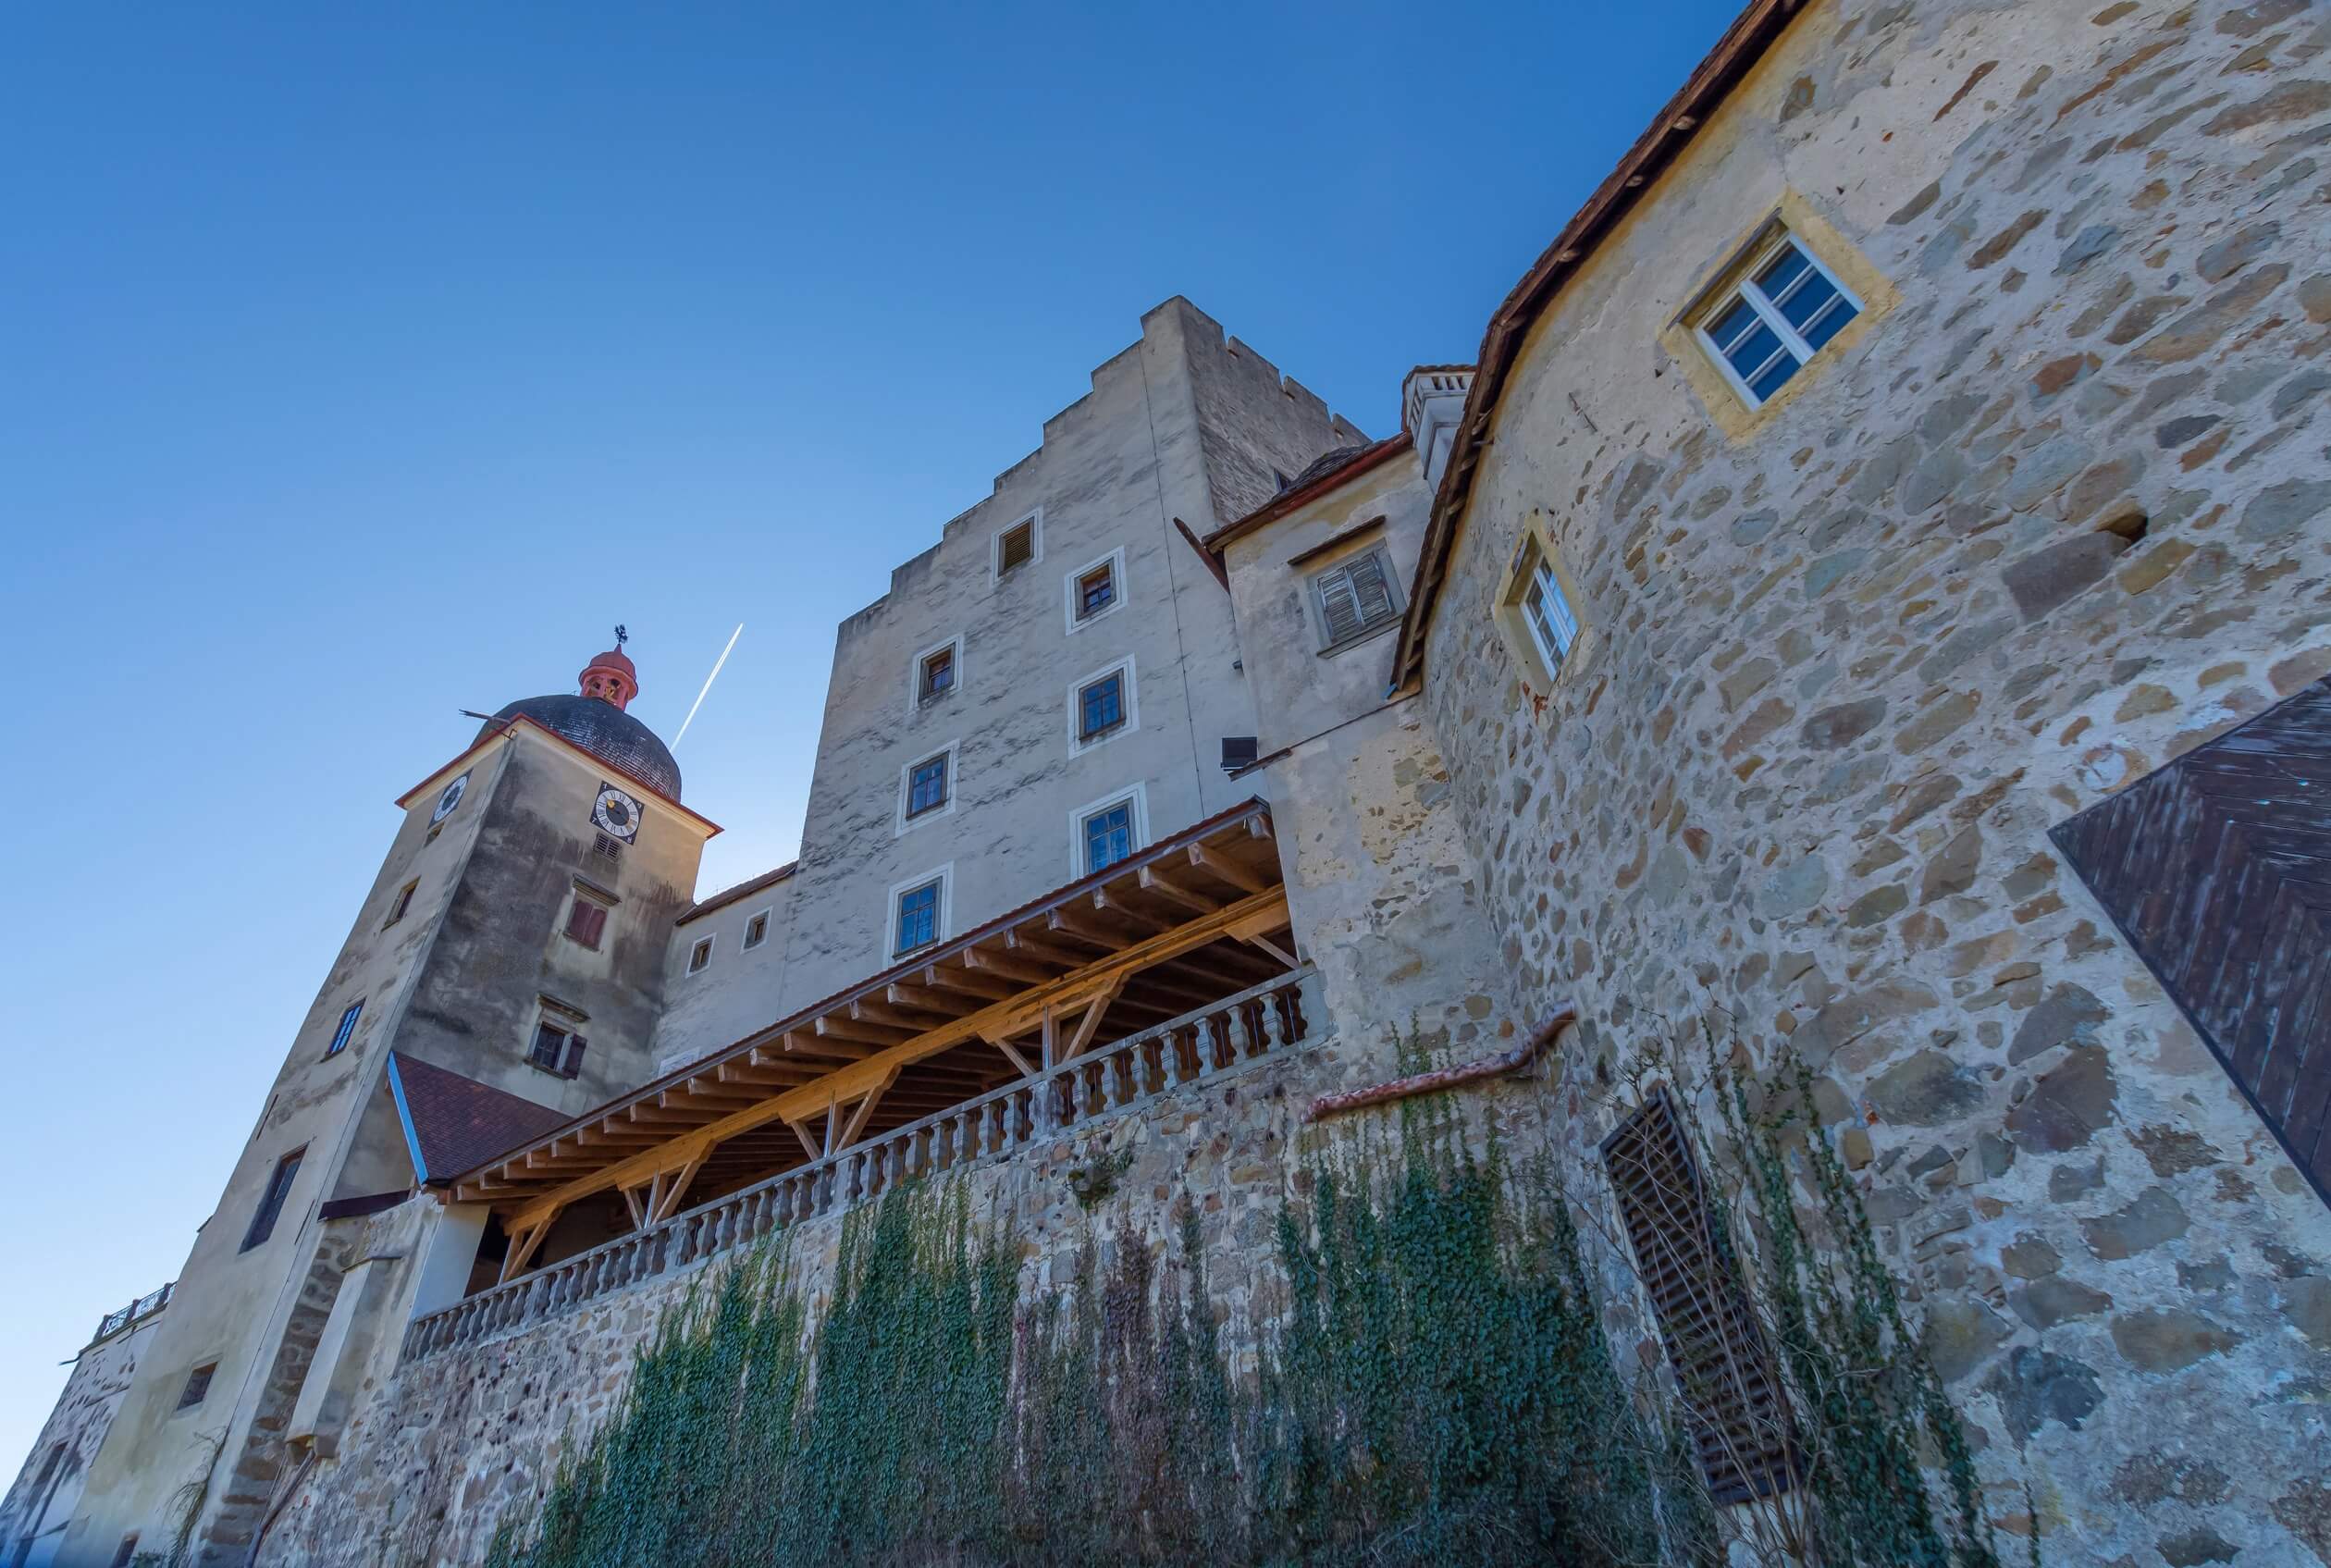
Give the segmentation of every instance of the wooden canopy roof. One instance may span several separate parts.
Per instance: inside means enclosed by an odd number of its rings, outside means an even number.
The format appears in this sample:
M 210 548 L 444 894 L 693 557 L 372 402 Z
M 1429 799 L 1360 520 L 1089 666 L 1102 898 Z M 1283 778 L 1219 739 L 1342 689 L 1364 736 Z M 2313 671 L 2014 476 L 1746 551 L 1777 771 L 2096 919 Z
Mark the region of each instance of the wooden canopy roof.
M 1267 805 L 1254 798 L 1046 896 L 943 943 L 454 1178 L 457 1199 L 492 1204 L 512 1231 L 539 1228 L 572 1201 L 620 1191 L 643 1223 L 676 1210 L 684 1193 L 713 1197 L 1073 1057 L 1088 1045 L 1140 1031 L 1296 967 L 1280 868 Z

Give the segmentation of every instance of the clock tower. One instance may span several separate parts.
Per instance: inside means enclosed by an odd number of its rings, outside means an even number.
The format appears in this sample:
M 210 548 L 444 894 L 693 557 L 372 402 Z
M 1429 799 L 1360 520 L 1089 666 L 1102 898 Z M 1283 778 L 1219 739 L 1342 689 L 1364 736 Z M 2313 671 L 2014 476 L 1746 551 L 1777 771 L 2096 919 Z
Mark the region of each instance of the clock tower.
M 97 1454 L 57 1562 L 106 1562 L 130 1535 L 159 1544 L 174 1494 L 199 1478 L 205 1483 L 191 1562 L 240 1562 L 292 1469 L 312 1453 L 315 1414 L 300 1390 L 338 1299 L 361 1269 L 334 1222 L 377 1211 L 654 1077 L 651 1050 L 673 920 L 691 901 L 703 844 L 719 829 L 683 803 L 681 772 L 661 739 L 627 711 L 640 683 L 619 627 L 616 646 L 587 661 L 574 691 L 512 701 L 486 720 L 466 747 L 398 797 L 401 818 L 382 867 L 286 1056 L 212 1217 L 202 1229 Z

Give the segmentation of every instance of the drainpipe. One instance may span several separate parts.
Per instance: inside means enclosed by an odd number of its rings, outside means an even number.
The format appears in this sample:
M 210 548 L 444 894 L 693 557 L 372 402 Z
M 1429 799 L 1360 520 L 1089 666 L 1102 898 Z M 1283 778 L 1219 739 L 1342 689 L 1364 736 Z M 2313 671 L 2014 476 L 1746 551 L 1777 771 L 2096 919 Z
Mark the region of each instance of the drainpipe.
M 1405 1077 L 1362 1089 L 1315 1098 L 1306 1115 L 1305 1122 L 1315 1122 L 1338 1113 L 1452 1088 L 1481 1080 L 1515 1074 L 1530 1068 L 1578 1017 L 1575 1001 L 1565 1001 L 1522 1045 L 1511 1052 L 1462 1065 Z

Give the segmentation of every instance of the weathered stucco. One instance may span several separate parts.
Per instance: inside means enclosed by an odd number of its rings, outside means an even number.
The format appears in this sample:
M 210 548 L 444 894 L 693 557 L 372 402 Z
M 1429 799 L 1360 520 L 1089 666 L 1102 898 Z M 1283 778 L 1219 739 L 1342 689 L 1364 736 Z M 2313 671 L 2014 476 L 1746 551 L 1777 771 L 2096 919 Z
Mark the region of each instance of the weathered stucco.
M 18 1477 L 0 1504 L 0 1549 L 10 1568 L 51 1568 L 87 1483 L 89 1468 L 130 1385 L 141 1355 L 159 1327 L 160 1316 L 149 1314 L 93 1340 L 76 1357 L 71 1373 Z
M 1760 1049 L 1786 1038 L 1819 1075 L 1895 1266 L 1913 1284 L 1937 1358 L 1985 1444 L 1980 1462 L 2010 1529 L 2029 1480 L 2050 1562 L 2291 1562 L 2328 1554 L 2331 1216 L 2046 839 L 2050 826 L 2331 668 L 2322 352 L 2331 345 L 2331 234 L 2318 151 L 2331 124 L 2319 8 L 2049 3 L 1813 6 L 1536 326 L 1501 401 L 1429 639 L 1425 695 L 1497 923 L 1526 999 L 1576 994 L 1585 1021 L 1568 1042 L 1575 1152 L 1589 1159 L 1610 1117 L 1593 1087 L 1669 1028 L 1724 1010 Z M 1785 409 L 1728 435 L 1666 332 L 1696 285 L 1789 192 L 1822 215 L 1901 294 L 1893 312 L 1805 373 Z M 1553 537 L 1593 636 L 1547 692 L 1527 689 L 1489 602 L 1522 528 L 1536 517 Z

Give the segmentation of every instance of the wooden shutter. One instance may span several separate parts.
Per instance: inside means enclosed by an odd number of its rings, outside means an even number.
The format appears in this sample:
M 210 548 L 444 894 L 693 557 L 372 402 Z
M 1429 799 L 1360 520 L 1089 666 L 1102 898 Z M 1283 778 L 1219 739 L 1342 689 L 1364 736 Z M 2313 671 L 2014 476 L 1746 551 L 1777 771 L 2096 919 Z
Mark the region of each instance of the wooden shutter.
M 1607 1139 L 1602 1148 L 1632 1247 L 1684 1402 L 1696 1452 L 1717 1502 L 1730 1503 L 1786 1489 L 1793 1473 L 1786 1403 L 1775 1384 L 1768 1343 L 1747 1304 L 1724 1240 L 1717 1235 L 1696 1161 L 1665 1090 L 1659 1090 Z
M 587 946 L 595 948 L 598 946 L 608 912 L 606 907 L 586 897 L 576 896 L 571 910 L 566 934 Z
M 1384 622 L 1393 614 L 1393 602 L 1380 556 L 1372 551 L 1322 574 L 1315 581 L 1327 644 L 1333 646 Z
M 2050 836 L 2191 1020 L 2203 1041 L 2321 1196 L 2331 1203 L 2331 680 L 2317 683 L 2058 826 Z
M 571 1079 L 579 1075 L 586 1046 L 586 1040 L 579 1035 L 571 1035 L 567 1038 L 563 1062 L 560 1069 L 563 1076 Z
M 1028 562 L 1032 556 L 1032 526 L 1025 523 L 1007 531 L 1004 536 L 1000 544 L 999 573 L 1007 572 Z

